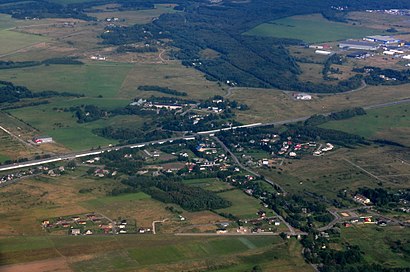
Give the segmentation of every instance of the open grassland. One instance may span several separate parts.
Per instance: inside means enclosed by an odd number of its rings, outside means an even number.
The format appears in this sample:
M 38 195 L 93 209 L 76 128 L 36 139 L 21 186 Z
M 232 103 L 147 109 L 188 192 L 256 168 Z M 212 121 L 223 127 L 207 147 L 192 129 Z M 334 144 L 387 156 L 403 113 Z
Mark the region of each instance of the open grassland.
M 30 90 L 37 91 L 47 90 L 64 91 L 81 94 L 92 97 L 96 97 L 101 95 L 105 98 L 118 98 L 118 92 L 125 78 L 132 67 L 130 64 L 102 62 L 93 62 L 82 65 L 59 65 L 41 66 L 18 69 L 3 70 L 0 79 L 5 80 L 28 87 Z
M 30 148 L 13 138 L 2 130 L 0 130 L 0 163 L 2 163 L 6 161 L 7 160 L 13 159 L 13 160 L 33 154 L 34 150 Z
M 167 13 L 172 13 L 177 11 L 173 9 L 176 6 L 172 4 L 157 4 L 154 9 L 139 10 L 121 11 L 101 11 L 97 6 L 96 9 L 100 10 L 97 12 L 89 12 L 88 15 L 96 18 L 103 21 L 107 18 L 115 18 L 113 17 L 119 18 L 122 24 L 130 25 L 139 24 L 145 24 L 150 23 L 153 19 L 158 17 L 162 14 Z
M 224 209 L 220 209 L 216 211 L 223 213 L 232 214 L 242 219 L 247 219 L 258 218 L 257 213 L 259 210 L 263 210 L 263 207 L 258 200 L 246 194 L 240 190 L 232 190 L 227 192 L 219 193 L 218 195 L 232 202 L 232 206 Z M 273 214 L 268 214 L 268 216 Z
M 397 227 L 392 227 L 382 228 L 375 226 L 364 225 L 366 226 L 357 226 L 350 228 L 343 228 L 341 237 L 343 242 L 347 242 L 353 245 L 358 245 L 364 253 L 364 259 L 370 263 L 379 263 L 389 267 L 410 267 L 409 250 L 409 242 L 408 237 L 410 237 L 410 232 L 409 228 Z M 394 242 L 399 240 L 402 241 L 405 251 L 394 251 L 392 247 Z M 407 240 L 407 244 L 403 242 Z
M 221 89 L 216 82 L 206 80 L 203 74 L 192 68 L 187 68 L 176 62 L 161 65 L 155 64 L 150 64 L 136 63 L 133 69 L 128 74 L 120 90 L 119 95 L 125 98 L 144 97 L 148 97 L 152 95 L 159 96 L 167 96 L 161 93 L 153 92 L 141 91 L 137 89 L 139 86 L 146 85 L 157 85 L 163 87 L 168 87 L 180 91 L 186 92 L 189 95 L 185 98 L 206 99 L 217 94 L 221 95 L 222 93 Z
M 66 107 L 71 103 L 64 103 L 64 101 L 59 101 L 61 102 L 27 108 L 23 108 L 9 111 L 11 114 L 16 117 L 23 120 L 33 126 L 39 131 L 38 134 L 46 134 L 53 137 L 56 142 L 62 144 L 68 148 L 75 150 L 80 150 L 117 143 L 119 141 L 107 139 L 96 135 L 91 130 L 111 125 L 119 125 L 124 124 L 136 126 L 142 125 L 141 118 L 134 116 L 118 116 L 105 120 L 100 120 L 93 122 L 80 124 L 76 122 L 76 118 L 72 116 L 74 113 L 54 110 L 52 109 L 59 106 Z M 75 99 L 75 103 L 71 106 L 83 104 L 81 99 Z M 123 101 L 119 101 L 118 106 L 124 106 Z M 108 101 L 112 106 L 114 101 Z
M 0 56 L 9 54 L 15 51 L 32 46 L 47 41 L 46 37 L 17 32 L 10 30 L 0 30 L 0 36 L 2 37 L 2 41 L 0 44 Z
M 339 130 L 359 135 L 368 138 L 378 139 L 376 138 L 391 140 L 405 145 L 410 146 L 410 104 L 406 104 L 402 105 L 397 105 L 389 107 L 371 110 L 367 111 L 367 115 L 355 117 L 350 119 L 338 121 L 332 121 L 322 125 L 322 127 Z
M 409 91 L 408 93 L 409 84 L 395 86 L 369 86 L 357 92 L 331 95 L 313 95 L 312 101 L 297 101 L 292 98 L 291 93 L 283 92 L 276 89 L 263 89 L 241 88 L 233 89 L 233 93 L 230 98 L 249 105 L 250 110 L 236 113 L 238 121 L 245 123 L 253 123 L 257 122 L 286 120 L 316 114 L 338 111 L 345 109 L 356 107 L 379 104 L 409 98 Z
M 308 192 L 314 193 L 323 196 L 329 200 L 336 199 L 344 201 L 336 196 L 341 191 L 355 192 L 358 188 L 363 187 L 373 188 L 383 186 L 394 189 L 405 189 L 409 188 L 408 177 L 410 173 L 407 164 L 402 162 L 405 155 L 397 153 L 398 149 L 387 147 L 365 147 L 353 149 L 339 149 L 320 157 L 315 157 L 308 155 L 299 160 L 288 160 L 281 166 L 271 169 L 260 169 L 259 172 L 282 185 L 288 191 L 301 194 Z M 379 178 L 373 177 L 357 167 L 360 167 Z M 352 205 L 354 202 L 345 202 L 346 205 Z
M 334 41 L 350 38 L 361 38 L 364 36 L 380 33 L 382 31 L 373 29 L 344 23 L 332 22 L 327 20 L 320 15 L 314 14 L 315 15 L 294 16 L 281 19 L 259 25 L 245 33 L 247 35 L 268 36 L 273 37 L 298 39 L 310 43 Z
M 204 179 L 196 179 L 184 180 L 184 184 L 187 184 L 193 186 L 197 186 L 210 191 L 219 191 L 228 189 L 233 188 L 231 185 L 216 178 L 206 178 Z

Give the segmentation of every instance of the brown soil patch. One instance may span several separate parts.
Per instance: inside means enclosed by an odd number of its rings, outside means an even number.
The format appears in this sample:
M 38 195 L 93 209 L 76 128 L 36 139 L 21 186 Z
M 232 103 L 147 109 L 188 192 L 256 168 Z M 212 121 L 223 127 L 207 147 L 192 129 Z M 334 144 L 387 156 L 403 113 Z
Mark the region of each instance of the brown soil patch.
M 68 265 L 65 259 L 63 258 L 55 258 L 57 259 L 52 259 L 32 262 L 21 264 L 9 265 L 0 267 L 1 272 L 28 272 L 26 271 L 35 272 L 71 272 L 73 271 Z

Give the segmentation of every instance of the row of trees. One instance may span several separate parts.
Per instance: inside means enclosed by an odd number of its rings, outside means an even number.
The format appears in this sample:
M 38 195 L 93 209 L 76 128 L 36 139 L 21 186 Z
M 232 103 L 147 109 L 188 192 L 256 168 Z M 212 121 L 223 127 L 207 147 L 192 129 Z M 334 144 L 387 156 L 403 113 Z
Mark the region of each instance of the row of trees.
M 48 91 L 34 92 L 30 91 L 27 87 L 15 85 L 11 82 L 5 81 L 0 81 L 0 103 L 6 103 L 4 102 L 12 103 L 20 101 L 21 99 L 40 98 L 46 98 L 58 96 L 75 97 L 82 97 L 83 95 L 66 92 Z

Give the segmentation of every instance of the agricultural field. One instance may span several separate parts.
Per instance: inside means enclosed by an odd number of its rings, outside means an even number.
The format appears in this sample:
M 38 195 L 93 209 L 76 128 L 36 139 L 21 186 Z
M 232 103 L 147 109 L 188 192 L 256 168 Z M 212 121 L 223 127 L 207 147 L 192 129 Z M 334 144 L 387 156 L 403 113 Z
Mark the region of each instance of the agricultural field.
M 397 142 L 410 147 L 410 140 L 408 136 L 410 133 L 410 104 L 404 104 L 402 105 L 396 105 L 384 108 L 368 110 L 366 115 L 352 118 L 347 120 L 333 121 L 322 125 L 321 127 L 339 130 L 362 136 L 367 138 L 378 139 L 384 139 Z
M 211 238 L 197 237 L 153 236 L 144 236 L 126 235 L 128 236 L 104 237 L 84 237 L 80 240 L 73 237 L 39 237 L 11 238 L 1 239 L 2 243 L 7 249 L 2 256 L 1 263 L 3 264 L 20 262 L 39 261 L 45 265 L 49 262 L 59 262 L 58 267 L 66 267 L 78 271 L 126 271 L 131 269 L 135 271 L 162 271 L 192 269 L 225 271 L 251 270 L 257 264 L 266 271 L 313 271 L 303 260 L 300 255 L 301 248 L 295 240 L 284 243 L 280 238 L 252 237 L 241 238 L 233 237 L 224 238 L 220 237 Z M 4 266 L 5 271 L 25 267 L 23 264 Z M 58 258 L 57 252 L 62 256 L 66 257 L 64 261 Z M 41 245 L 40 249 L 32 246 L 33 245 Z
M 373 29 L 344 23 L 332 22 L 327 20 L 320 15 L 314 14 L 315 15 L 294 16 L 281 19 L 266 23 L 261 24 L 243 34 L 247 35 L 266 36 L 282 38 L 289 38 L 302 40 L 308 43 L 328 42 L 352 38 L 361 38 L 368 35 L 381 34 L 380 30 Z

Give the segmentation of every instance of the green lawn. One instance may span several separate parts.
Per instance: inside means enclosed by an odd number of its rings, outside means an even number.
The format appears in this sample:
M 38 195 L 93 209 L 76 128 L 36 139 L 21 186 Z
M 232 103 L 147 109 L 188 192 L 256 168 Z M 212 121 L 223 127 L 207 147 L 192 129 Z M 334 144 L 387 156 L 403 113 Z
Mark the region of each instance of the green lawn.
M 220 191 L 226 189 L 233 188 L 228 183 L 224 182 L 216 178 L 206 178 L 204 179 L 194 179 L 184 180 L 183 183 L 194 186 L 197 186 L 210 191 Z
M 321 127 L 339 130 L 359 135 L 368 138 L 384 138 L 390 140 L 396 140 L 400 142 L 404 141 L 404 144 L 409 142 L 408 134 L 410 126 L 410 104 L 403 104 L 389 107 L 370 110 L 369 109 L 367 115 L 359 116 L 349 119 L 337 121 L 332 121 L 321 125 Z M 401 136 L 399 130 L 403 130 Z
M 0 80 L 12 81 L 13 83 L 25 86 L 34 91 L 50 90 L 61 91 L 65 91 L 75 93 L 83 94 L 90 97 L 96 97 L 101 95 L 105 98 L 118 98 L 118 92 L 127 74 L 133 66 L 131 64 L 121 63 L 97 62 L 94 62 L 83 65 L 58 65 L 40 66 L 18 69 L 1 70 Z M 0 50 L 1 53 L 1 45 Z
M 228 208 L 216 210 L 219 212 L 230 213 L 240 218 L 246 219 L 255 218 L 257 217 L 256 213 L 263 208 L 258 200 L 246 194 L 240 190 L 226 191 L 228 192 L 219 193 L 218 195 L 232 202 L 232 206 Z
M 299 39 L 309 43 L 334 41 L 352 38 L 361 38 L 364 36 L 380 33 L 382 31 L 352 25 L 344 23 L 332 22 L 327 20 L 320 15 L 314 14 L 315 15 L 297 16 L 289 17 L 261 24 L 243 34 L 249 35 L 264 36 L 283 38 L 288 38 Z

